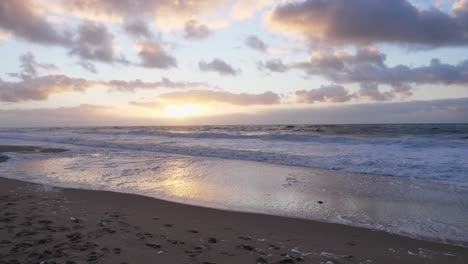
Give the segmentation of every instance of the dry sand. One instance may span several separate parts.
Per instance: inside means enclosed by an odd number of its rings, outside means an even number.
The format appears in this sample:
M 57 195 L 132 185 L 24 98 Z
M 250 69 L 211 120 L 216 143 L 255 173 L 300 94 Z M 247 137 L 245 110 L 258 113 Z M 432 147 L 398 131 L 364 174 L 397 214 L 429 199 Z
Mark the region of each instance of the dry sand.
M 273 216 L 225 211 L 186 205 L 135 195 L 110 192 L 58 188 L 0 178 L 0 263 L 195 263 L 401 263 L 468 263 L 468 249 L 460 247 L 423 241 L 372 230 L 341 225 Z M 16 149 L 16 151 L 49 151 L 29 146 L 30 149 Z

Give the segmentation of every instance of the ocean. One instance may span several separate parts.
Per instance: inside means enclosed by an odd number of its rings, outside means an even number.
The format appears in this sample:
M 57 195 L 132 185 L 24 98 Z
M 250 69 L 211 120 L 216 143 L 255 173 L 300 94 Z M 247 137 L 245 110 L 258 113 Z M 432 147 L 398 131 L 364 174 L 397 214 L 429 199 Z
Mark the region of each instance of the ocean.
M 183 155 L 266 162 L 274 164 L 391 176 L 423 178 L 446 181 L 463 184 L 468 183 L 468 124 L 410 124 L 406 125 L 279 125 L 257 126 L 218 126 L 140 127 L 48 128 L 24 129 L 0 129 L 0 138 L 20 139 L 56 143 L 63 143 L 75 145 L 130 150 L 142 150 Z
M 264 213 L 360 226 L 421 238 L 451 243 L 468 243 L 468 136 L 468 124 L 390 124 L 386 125 L 256 125 L 234 126 L 125 127 L 47 128 L 28 128 L 0 129 L 0 144 L 19 144 L 61 147 L 72 151 L 58 154 L 36 154 L 30 155 L 7 153 L 11 158 L 9 162 L 0 165 L 0 174 L 5 177 L 65 187 L 105 190 L 139 194 L 174 201 L 229 210 Z

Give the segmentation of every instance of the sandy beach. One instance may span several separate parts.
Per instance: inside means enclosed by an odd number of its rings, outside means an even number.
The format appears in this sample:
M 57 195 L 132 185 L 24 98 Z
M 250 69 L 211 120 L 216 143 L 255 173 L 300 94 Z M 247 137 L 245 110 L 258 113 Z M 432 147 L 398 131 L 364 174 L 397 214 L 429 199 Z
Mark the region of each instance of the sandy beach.
M 188 263 L 466 263 L 468 252 L 466 248 L 417 240 L 382 232 L 340 225 L 272 216 L 216 210 L 174 203 L 141 196 L 111 192 L 58 188 L 0 178 L 1 209 L 0 228 L 0 263 Z

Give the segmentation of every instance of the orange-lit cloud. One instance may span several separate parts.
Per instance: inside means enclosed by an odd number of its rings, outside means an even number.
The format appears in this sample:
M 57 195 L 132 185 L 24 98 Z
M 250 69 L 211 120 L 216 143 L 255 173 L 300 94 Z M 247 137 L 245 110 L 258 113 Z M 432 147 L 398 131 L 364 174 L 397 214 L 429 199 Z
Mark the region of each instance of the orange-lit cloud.
M 222 91 L 200 90 L 192 90 L 186 91 L 173 92 L 162 94 L 157 98 L 172 102 L 200 104 L 207 103 L 224 103 L 236 105 L 272 105 L 280 103 L 280 96 L 270 91 L 259 94 L 234 93 Z

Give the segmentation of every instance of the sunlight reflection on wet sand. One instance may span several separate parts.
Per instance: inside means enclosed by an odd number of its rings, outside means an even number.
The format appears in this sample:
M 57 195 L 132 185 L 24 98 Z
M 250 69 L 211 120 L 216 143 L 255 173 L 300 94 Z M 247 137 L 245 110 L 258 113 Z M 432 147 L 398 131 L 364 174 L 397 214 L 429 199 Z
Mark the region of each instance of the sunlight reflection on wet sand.
M 108 152 L 75 155 L 65 154 L 60 157 L 46 157 L 34 154 L 22 159 L 14 159 L 0 167 L 0 173 L 18 179 L 61 186 L 135 193 L 178 202 L 224 209 L 263 213 L 365 226 L 399 233 L 458 240 L 468 237 L 468 213 L 465 209 L 468 204 L 468 190 L 464 187 L 405 178 L 365 175 L 274 165 L 263 163 L 232 160 L 215 159 L 142 152 Z

